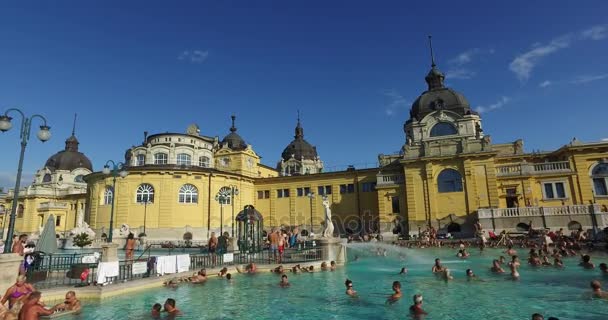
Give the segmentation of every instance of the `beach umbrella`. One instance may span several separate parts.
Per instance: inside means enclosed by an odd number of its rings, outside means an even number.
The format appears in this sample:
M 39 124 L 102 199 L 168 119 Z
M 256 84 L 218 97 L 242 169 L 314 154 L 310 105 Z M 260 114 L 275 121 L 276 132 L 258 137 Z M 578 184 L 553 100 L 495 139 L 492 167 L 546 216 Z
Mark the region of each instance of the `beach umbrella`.
M 36 245 L 35 251 L 40 251 L 49 254 L 53 253 L 57 251 L 57 243 L 55 229 L 55 225 L 54 216 L 50 215 L 48 219 L 40 236 Z

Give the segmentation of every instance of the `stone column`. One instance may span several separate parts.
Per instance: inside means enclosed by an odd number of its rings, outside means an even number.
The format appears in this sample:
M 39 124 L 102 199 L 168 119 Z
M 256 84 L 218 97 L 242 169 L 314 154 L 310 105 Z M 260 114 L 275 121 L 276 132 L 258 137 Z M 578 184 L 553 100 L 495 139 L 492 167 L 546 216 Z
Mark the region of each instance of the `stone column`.
M 9 253 L 11 254 L 0 254 L 0 270 L 3 270 L 0 273 L 0 291 L 3 295 L 9 287 L 14 284 L 19 273 L 19 265 L 23 262 L 24 258 L 18 254 Z
M 118 258 L 117 252 L 118 246 L 118 244 L 112 243 L 108 243 L 101 245 L 102 249 L 102 253 L 101 262 L 108 262 L 119 261 Z

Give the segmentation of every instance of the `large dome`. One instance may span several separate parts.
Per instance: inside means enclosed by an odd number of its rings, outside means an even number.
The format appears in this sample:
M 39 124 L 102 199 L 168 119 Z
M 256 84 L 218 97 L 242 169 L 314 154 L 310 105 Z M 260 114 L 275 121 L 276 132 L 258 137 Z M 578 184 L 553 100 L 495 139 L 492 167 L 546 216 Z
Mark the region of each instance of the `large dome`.
M 247 146 L 246 142 L 241 138 L 241 136 L 236 133 L 237 129 L 235 126 L 235 118 L 237 118 L 233 115 L 231 116 L 232 120 L 232 126 L 230 129 L 231 132 L 223 138 L 222 143 L 223 144 L 227 144 L 228 147 L 233 150 L 244 150 L 248 147 Z
M 53 172 L 57 170 L 64 170 L 71 171 L 78 168 L 84 168 L 93 171 L 91 161 L 82 153 L 78 151 L 78 147 L 79 143 L 76 137 L 73 135 L 67 139 L 65 143 L 65 150 L 59 152 L 50 157 L 46 162 L 45 167 L 46 167 Z
M 295 132 L 294 140 L 286 147 L 282 153 L 282 158 L 287 161 L 293 157 L 298 160 L 304 159 L 309 160 L 314 160 L 318 158 L 318 155 L 315 147 L 313 146 L 304 139 L 303 129 L 298 118 L 298 122 L 296 127 Z
M 428 85 L 428 90 L 422 93 L 415 101 L 412 105 L 410 113 L 410 120 L 415 121 L 419 121 L 427 115 L 437 110 L 449 110 L 462 115 L 473 113 L 468 102 L 464 96 L 450 88 L 446 88 L 443 83 L 444 76 L 434 65 L 431 70 L 425 78 Z

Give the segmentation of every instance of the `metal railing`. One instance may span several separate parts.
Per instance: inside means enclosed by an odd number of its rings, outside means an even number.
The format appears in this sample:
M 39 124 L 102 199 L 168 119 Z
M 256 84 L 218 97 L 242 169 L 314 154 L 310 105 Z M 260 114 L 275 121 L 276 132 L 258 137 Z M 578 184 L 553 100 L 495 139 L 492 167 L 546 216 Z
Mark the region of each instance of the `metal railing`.
M 28 282 L 39 288 L 46 288 L 65 285 L 77 285 L 83 283 L 92 283 L 96 275 L 97 263 L 83 263 L 82 258 L 91 254 L 74 253 L 76 254 L 45 254 L 33 255 L 34 260 L 27 270 L 26 276 Z M 90 270 L 89 271 L 84 281 L 81 280 L 81 276 L 86 269 Z

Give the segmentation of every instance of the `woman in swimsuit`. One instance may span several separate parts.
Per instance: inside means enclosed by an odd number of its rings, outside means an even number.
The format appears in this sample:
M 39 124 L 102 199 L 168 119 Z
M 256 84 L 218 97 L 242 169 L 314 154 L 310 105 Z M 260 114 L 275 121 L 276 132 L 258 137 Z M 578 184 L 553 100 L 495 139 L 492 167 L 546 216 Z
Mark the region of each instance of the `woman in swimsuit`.
M 512 261 L 508 264 L 511 270 L 511 275 L 514 280 L 515 280 L 519 279 L 518 266 L 519 268 L 520 264 L 518 257 L 515 255 L 513 256 L 512 257 Z
M 9 309 L 12 309 L 14 305 L 18 302 L 23 301 L 28 297 L 30 293 L 34 292 L 35 290 L 31 284 L 26 284 L 26 277 L 23 275 L 19 275 L 14 285 L 7 289 L 6 293 L 0 301 L 0 304 L 4 305 L 8 300 L 9 304 Z

